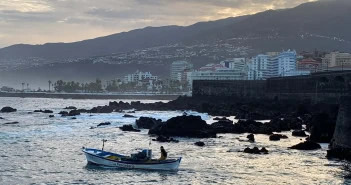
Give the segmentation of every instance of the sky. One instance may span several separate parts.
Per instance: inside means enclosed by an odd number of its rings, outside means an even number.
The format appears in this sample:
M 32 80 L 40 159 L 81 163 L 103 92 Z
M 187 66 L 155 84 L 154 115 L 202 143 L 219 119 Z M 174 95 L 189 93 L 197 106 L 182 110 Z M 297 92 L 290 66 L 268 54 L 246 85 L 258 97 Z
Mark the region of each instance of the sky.
M 42 44 L 52 42 L 71 42 L 89 39 L 130 30 L 150 26 L 180 25 L 183 26 L 190 25 L 197 22 L 215 20 L 223 18 L 252 14 L 271 9 L 279 9 L 295 7 L 300 4 L 315 0 L 0 0 L 0 48 L 20 43 L 31 44 Z

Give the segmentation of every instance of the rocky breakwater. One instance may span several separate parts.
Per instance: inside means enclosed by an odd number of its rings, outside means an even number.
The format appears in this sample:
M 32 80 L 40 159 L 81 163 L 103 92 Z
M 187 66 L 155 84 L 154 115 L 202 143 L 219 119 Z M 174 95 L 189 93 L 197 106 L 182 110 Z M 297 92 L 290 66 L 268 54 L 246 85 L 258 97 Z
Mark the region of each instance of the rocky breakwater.
M 211 127 L 212 130 L 217 133 L 232 133 L 239 134 L 246 133 L 261 134 L 272 135 L 274 131 L 275 132 L 288 131 L 295 129 L 301 129 L 302 127 L 302 121 L 296 118 L 289 118 L 281 119 L 283 118 L 279 118 L 269 121 L 271 122 L 264 123 L 253 120 L 240 120 L 235 124 L 233 124 L 233 122 L 229 120 L 221 120 L 212 124 Z
M 327 157 L 332 158 L 337 158 L 351 160 L 351 136 L 350 138 L 351 132 L 351 96 L 345 96 L 340 98 L 340 106 L 333 138 L 330 143 L 330 149 L 328 150 Z

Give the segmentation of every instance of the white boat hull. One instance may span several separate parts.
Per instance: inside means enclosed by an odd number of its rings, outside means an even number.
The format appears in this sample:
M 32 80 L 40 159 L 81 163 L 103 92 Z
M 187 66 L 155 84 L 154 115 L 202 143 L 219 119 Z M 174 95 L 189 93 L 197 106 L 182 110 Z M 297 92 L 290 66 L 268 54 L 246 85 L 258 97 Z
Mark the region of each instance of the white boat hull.
M 111 168 L 119 168 L 136 169 L 140 169 L 161 170 L 177 170 L 179 167 L 181 161 L 181 157 L 176 159 L 172 159 L 161 161 L 152 160 L 154 161 L 152 162 L 141 162 L 129 161 L 115 160 L 109 159 L 100 154 L 104 154 L 103 151 L 94 149 L 83 149 L 83 151 L 85 155 L 88 162 L 93 164 Z

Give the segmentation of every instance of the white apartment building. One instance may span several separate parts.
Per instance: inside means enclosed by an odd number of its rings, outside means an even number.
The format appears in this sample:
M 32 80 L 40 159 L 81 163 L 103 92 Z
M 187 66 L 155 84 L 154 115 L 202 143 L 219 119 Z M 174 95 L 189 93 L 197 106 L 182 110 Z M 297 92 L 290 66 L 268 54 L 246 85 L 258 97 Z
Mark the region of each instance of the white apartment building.
M 183 70 L 192 69 L 193 67 L 193 65 L 186 61 L 176 61 L 171 64 L 171 72 L 170 76 L 171 80 L 179 81 L 181 79 L 182 73 L 185 71 Z
M 342 69 L 342 66 L 350 66 L 351 64 L 351 54 L 349 53 L 332 52 L 328 54 L 322 59 L 322 70 L 326 71 L 330 68 L 334 68 L 340 66 L 341 66 Z
M 205 66 L 196 71 L 191 72 L 190 78 L 189 81 L 190 89 L 192 88 L 192 84 L 193 80 L 245 80 L 247 79 L 247 75 L 245 70 L 239 70 L 227 68 L 220 64 L 209 64 Z
M 298 71 L 297 66 L 296 51 L 287 50 L 289 51 L 284 51 L 280 53 L 272 52 L 265 54 L 261 54 L 254 57 L 249 61 L 248 66 L 248 80 L 264 80 L 271 77 L 288 76 L 307 75 L 311 73 L 307 71 Z
M 124 81 L 126 83 L 133 82 L 137 82 L 142 81 L 146 79 L 153 80 L 151 81 L 155 81 L 159 78 L 157 76 L 153 76 L 150 72 L 146 72 L 136 71 L 136 72 L 132 74 L 127 74 L 129 75 L 125 76 Z
M 269 55 L 265 55 L 261 54 L 254 57 L 248 62 L 248 80 L 260 80 L 268 78 L 268 76 L 271 76 L 270 72 L 275 72 L 274 71 L 272 67 L 270 57 Z M 270 68 L 270 71 L 269 70 Z

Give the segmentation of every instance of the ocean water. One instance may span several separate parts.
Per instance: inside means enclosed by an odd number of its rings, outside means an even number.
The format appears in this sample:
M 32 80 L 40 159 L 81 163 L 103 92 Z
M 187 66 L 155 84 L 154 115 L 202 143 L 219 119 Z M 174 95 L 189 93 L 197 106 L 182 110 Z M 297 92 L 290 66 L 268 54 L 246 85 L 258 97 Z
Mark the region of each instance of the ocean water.
M 81 151 L 81 147 L 101 148 L 103 139 L 109 140 L 105 144 L 105 150 L 125 154 L 129 154 L 141 148 L 149 147 L 150 138 L 145 130 L 139 133 L 123 132 L 116 127 L 126 124 L 133 124 L 136 118 L 123 118 L 123 113 L 97 114 L 81 114 L 74 121 L 68 117 L 60 117 L 57 113 L 67 106 L 71 105 L 81 108 L 91 108 L 95 106 L 108 104 L 109 100 L 81 100 L 59 99 L 21 98 L 0 98 L 0 107 L 9 106 L 19 109 L 14 113 L 0 113 L 0 117 L 6 118 L 0 121 L 0 185 L 25 184 L 176 184 L 346 184 L 351 183 L 349 179 L 344 178 L 343 165 L 347 162 L 325 159 L 327 144 L 322 144 L 322 149 L 314 151 L 299 151 L 286 148 L 300 142 L 300 138 L 292 137 L 290 132 L 283 133 L 288 135 L 289 139 L 274 142 L 270 141 L 266 135 L 256 135 L 256 143 L 247 143 L 246 134 L 221 134 L 222 138 L 198 139 L 178 138 L 180 143 L 164 143 L 152 142 L 153 155 L 158 158 L 160 154 L 159 147 L 163 145 L 171 157 L 183 156 L 179 171 L 174 172 L 118 169 L 106 169 L 87 165 L 85 157 Z M 143 116 L 148 116 L 164 120 L 184 113 L 180 111 L 138 111 L 134 115 L 138 117 Z M 241 152 L 247 146 L 266 147 L 269 151 L 269 155 L 252 155 Z M 36 109 L 49 109 L 54 111 L 56 118 L 49 118 L 49 114 L 39 113 L 30 113 Z M 209 123 L 213 122 L 212 117 L 207 115 L 189 111 L 190 114 L 199 115 Z M 89 128 L 107 120 L 111 125 L 93 129 Z M 197 147 L 193 143 L 200 140 L 206 143 L 206 147 Z M 20 123 L 13 125 L 4 125 L 4 122 L 18 121 Z M 155 102 L 146 100 L 142 102 Z

